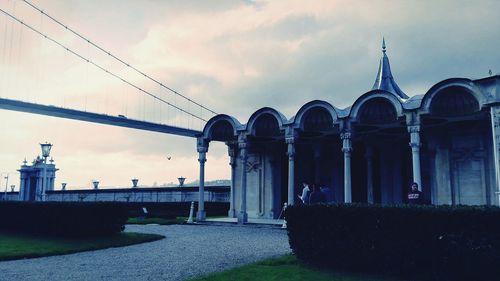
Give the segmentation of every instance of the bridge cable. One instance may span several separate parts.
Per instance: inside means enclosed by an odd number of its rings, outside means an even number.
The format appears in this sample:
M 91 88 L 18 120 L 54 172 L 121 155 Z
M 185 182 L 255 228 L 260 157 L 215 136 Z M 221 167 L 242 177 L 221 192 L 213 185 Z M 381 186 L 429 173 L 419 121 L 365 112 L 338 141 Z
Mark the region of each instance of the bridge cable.
M 0 8 L 0 12 L 6 15 L 36 33 L 48 40 L 56 44 L 67 51 L 71 53 L 77 57 L 91 64 L 110 75 L 118 79 L 141 92 L 178 110 L 193 117 L 206 122 L 208 121 L 171 103 L 159 97 L 123 78 L 121 76 L 110 71 L 86 57 L 83 56 L 62 44 L 51 37 L 39 31 L 30 25 L 26 23 L 14 16 L 4 10 Z
M 157 84 L 171 92 L 185 99 L 190 102 L 195 104 L 212 113 L 216 115 L 216 112 L 198 103 L 173 89 L 154 78 L 148 75 L 142 71 L 123 60 L 98 45 L 72 29 L 33 4 L 26 0 L 21 0 L 50 19 L 83 40 L 87 41 L 87 42 L 106 54 L 118 61 L 124 65 L 130 68 L 141 75 Z

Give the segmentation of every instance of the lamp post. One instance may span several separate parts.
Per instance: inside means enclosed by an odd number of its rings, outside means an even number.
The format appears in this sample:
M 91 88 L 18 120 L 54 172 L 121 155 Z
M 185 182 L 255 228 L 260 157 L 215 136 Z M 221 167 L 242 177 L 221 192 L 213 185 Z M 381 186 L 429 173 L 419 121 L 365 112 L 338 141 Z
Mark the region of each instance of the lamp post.
M 137 188 L 138 187 L 138 183 L 139 179 L 135 178 L 134 178 L 130 181 L 132 181 L 132 186 L 133 184 L 132 188 Z
M 45 144 L 40 144 L 42 152 L 42 155 L 44 159 L 43 179 L 42 192 L 42 201 L 46 201 L 47 178 L 47 166 L 46 168 L 47 162 L 47 158 L 49 157 L 52 146 L 52 144 L 46 142 Z
M 179 183 L 179 187 L 183 187 L 184 185 L 185 180 L 186 178 L 181 176 L 181 177 L 178 178 Z
M 6 202 L 7 198 L 7 191 L 8 183 L 9 175 L 7 172 L 7 175 L 3 178 L 6 180 L 5 187 L 5 192 L 4 199 Z

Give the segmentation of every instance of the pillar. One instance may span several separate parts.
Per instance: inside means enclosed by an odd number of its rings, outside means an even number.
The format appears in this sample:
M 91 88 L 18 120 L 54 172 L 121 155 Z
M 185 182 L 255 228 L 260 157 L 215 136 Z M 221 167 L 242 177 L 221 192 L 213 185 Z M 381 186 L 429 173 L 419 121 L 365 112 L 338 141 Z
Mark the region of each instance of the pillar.
M 295 153 L 295 138 L 292 136 L 286 138 L 287 147 L 288 165 L 288 201 L 287 199 L 288 205 L 293 205 L 295 200 L 295 189 L 294 191 L 295 183 L 295 167 L 294 163 Z
M 230 158 L 231 174 L 230 198 L 230 207 L 228 213 L 228 217 L 235 218 L 237 215 L 235 208 L 235 180 L 236 158 L 236 149 L 235 144 L 228 144 L 228 153 Z
M 346 131 L 340 134 L 342 141 L 342 151 L 344 155 L 344 203 L 352 203 L 351 176 L 351 153 L 352 149 L 351 132 Z
M 373 148 L 368 146 L 367 145 L 366 150 L 365 157 L 367 165 L 367 201 L 369 204 L 373 204 L 374 202 L 373 187 L 374 189 L 373 176 Z
M 245 223 L 248 221 L 248 217 L 246 209 L 246 199 L 247 173 L 247 169 L 246 171 L 248 157 L 247 152 L 247 146 L 248 146 L 247 142 L 246 137 L 240 137 L 238 142 L 238 146 L 240 151 L 241 175 L 241 196 L 240 198 L 241 202 L 240 207 L 240 211 L 238 217 L 238 223 Z
M 198 157 L 199 165 L 199 196 L 198 209 L 196 217 L 197 221 L 204 221 L 206 218 L 206 214 L 204 206 L 204 192 L 205 194 L 204 183 L 205 166 L 206 158 L 206 154 L 208 150 L 208 143 L 203 139 L 198 139 L 198 143 L 197 150 L 199 154 L 199 159 Z
M 413 177 L 413 181 L 417 183 L 420 191 L 422 191 L 421 180 L 420 156 L 420 149 L 421 145 L 420 140 L 420 125 L 411 125 L 407 127 L 410 134 L 410 145 L 412 152 L 412 163 Z
M 494 158 L 495 180 L 495 186 L 494 190 L 497 197 L 496 205 L 500 205 L 500 105 L 493 105 L 490 109 L 491 120 L 492 124 L 493 149 L 494 153 Z

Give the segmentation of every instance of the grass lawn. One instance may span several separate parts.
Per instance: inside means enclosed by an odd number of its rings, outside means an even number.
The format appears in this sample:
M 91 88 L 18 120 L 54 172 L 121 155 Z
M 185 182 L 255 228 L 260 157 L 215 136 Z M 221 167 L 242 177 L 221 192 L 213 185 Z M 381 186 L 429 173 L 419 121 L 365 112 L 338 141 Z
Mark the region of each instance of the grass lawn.
M 0 233 L 0 260 L 8 260 L 38 257 L 65 254 L 93 250 L 131 245 L 158 240 L 165 237 L 161 235 L 123 232 L 112 236 L 96 238 L 81 238 L 77 239 L 40 237 L 7 233 Z
M 171 219 L 170 219 L 154 217 L 152 218 L 129 218 L 126 223 L 129 224 L 140 224 L 138 225 L 154 224 L 165 225 L 180 224 L 184 223 L 187 219 L 186 217 L 179 217 Z
M 338 273 L 322 271 L 302 265 L 298 261 L 293 255 L 288 255 L 278 258 L 270 259 L 233 269 L 213 274 L 201 278 L 190 280 L 193 281 L 220 281 L 224 280 L 253 281 L 305 281 L 309 280 L 314 281 L 394 281 L 398 280 L 380 277 L 357 274 L 349 273 Z

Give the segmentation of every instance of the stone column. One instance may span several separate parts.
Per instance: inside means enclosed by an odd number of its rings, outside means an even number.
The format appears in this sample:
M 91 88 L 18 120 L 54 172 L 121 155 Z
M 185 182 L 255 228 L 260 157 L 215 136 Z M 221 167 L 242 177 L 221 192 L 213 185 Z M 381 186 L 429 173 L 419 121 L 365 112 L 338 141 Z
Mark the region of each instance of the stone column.
M 204 195 L 205 191 L 204 186 L 204 176 L 205 170 L 206 154 L 208 150 L 208 144 L 206 140 L 200 139 L 198 139 L 198 143 L 197 150 L 199 154 L 199 158 L 198 159 L 200 167 L 199 172 L 199 198 L 198 209 L 196 217 L 197 221 L 204 221 L 206 218 L 206 213 L 204 207 Z
M 421 145 L 420 140 L 420 125 L 411 125 L 407 127 L 410 134 L 410 145 L 412 152 L 412 161 L 413 177 L 413 181 L 417 183 L 419 187 L 419 190 L 422 191 L 421 180 L 420 156 L 420 149 Z
M 497 197 L 497 205 L 500 205 L 500 105 L 493 105 L 490 109 L 491 120 L 492 124 L 493 147 L 494 155 L 495 181 L 495 194 Z
M 366 150 L 365 157 L 367 164 L 367 202 L 370 204 L 374 204 L 373 185 L 373 148 L 369 146 L 366 146 Z
M 235 144 L 228 144 L 228 153 L 230 158 L 231 174 L 230 198 L 230 208 L 228 212 L 228 216 L 233 218 L 237 216 L 237 214 L 235 210 L 235 179 L 236 159 L 236 149 Z
M 352 203 L 351 178 L 351 153 L 352 149 L 351 132 L 346 131 L 340 134 L 340 138 L 341 136 L 343 147 L 342 145 L 342 150 L 344 154 L 344 203 Z
M 288 205 L 293 205 L 295 200 L 295 189 L 294 191 L 295 183 L 295 167 L 294 163 L 295 153 L 295 138 L 292 136 L 286 138 L 287 147 L 288 165 L 288 201 L 287 199 Z
M 240 207 L 240 211 L 238 217 L 238 223 L 245 223 L 248 221 L 248 217 L 246 209 L 246 199 L 247 173 L 247 169 L 246 171 L 248 157 L 247 150 L 248 146 L 247 142 L 246 137 L 240 137 L 238 144 L 240 152 L 241 174 L 241 196 L 240 198 L 241 202 Z

